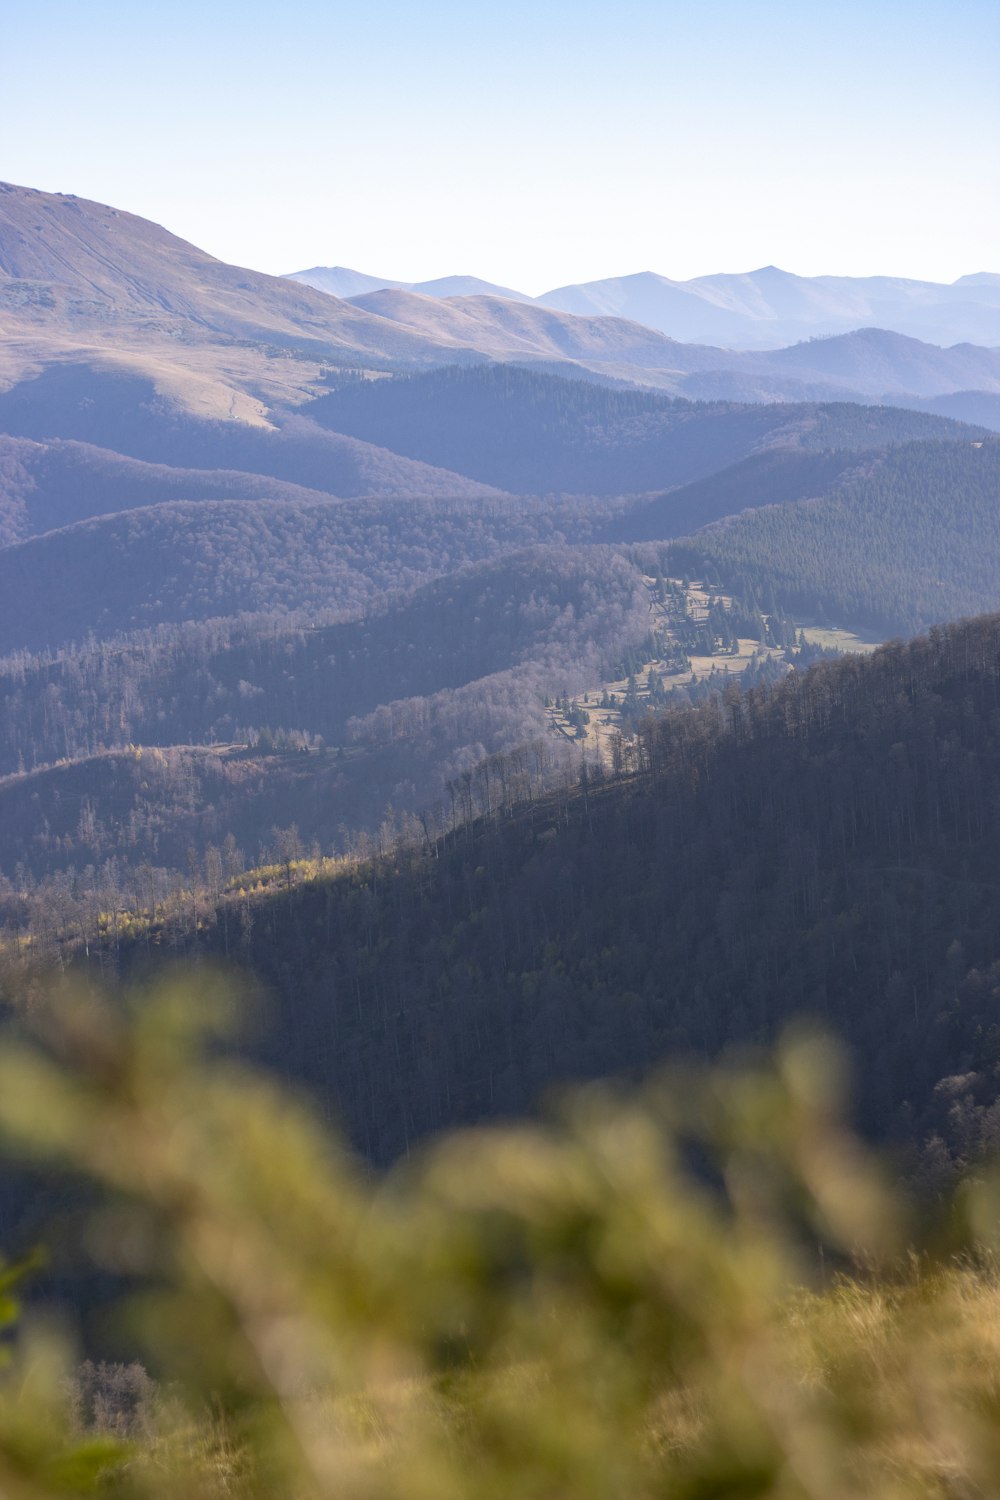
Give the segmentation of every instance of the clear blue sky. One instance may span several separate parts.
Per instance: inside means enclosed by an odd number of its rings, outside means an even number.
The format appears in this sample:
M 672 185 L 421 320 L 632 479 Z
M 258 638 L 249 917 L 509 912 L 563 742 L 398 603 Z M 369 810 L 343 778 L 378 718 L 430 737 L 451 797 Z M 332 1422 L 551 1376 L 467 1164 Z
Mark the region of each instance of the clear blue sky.
M 1000 266 L 1000 0 L 871 0 L 813 4 L 774 0 L 616 0 L 516 0 L 482 5 L 475 0 L 289 0 L 281 7 L 252 0 L 168 0 L 155 6 L 111 0 L 39 0 L 5 9 L 0 48 L 0 178 L 99 199 L 154 219 L 227 260 L 274 272 L 334 262 L 406 280 L 467 271 L 535 293 L 561 283 L 648 269 L 679 278 L 775 263 L 804 274 L 885 272 L 938 279 Z

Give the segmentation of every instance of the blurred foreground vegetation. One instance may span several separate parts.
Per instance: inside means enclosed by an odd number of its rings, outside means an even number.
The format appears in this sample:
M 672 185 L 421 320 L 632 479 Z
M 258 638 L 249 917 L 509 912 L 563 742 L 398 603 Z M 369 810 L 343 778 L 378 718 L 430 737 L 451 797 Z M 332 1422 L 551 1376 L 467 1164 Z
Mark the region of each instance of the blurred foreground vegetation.
M 125 1496 L 403 1497 L 407 1500 L 679 1496 L 883 1497 L 988 1495 L 1000 1490 L 1000 1280 L 995 1259 L 1000 1193 L 987 1174 L 964 1184 L 930 1240 L 876 1164 L 840 1123 L 841 1069 L 835 1049 L 810 1037 L 788 1042 L 772 1062 L 674 1071 L 637 1095 L 589 1088 L 556 1105 L 548 1123 L 452 1134 L 386 1177 L 371 1181 L 304 1102 L 244 1066 L 224 1045 L 240 1005 L 220 984 L 202 978 L 173 984 L 123 1007 L 82 989 L 34 993 L 0 1051 L 0 1139 L 13 1162 L 78 1174 L 91 1184 L 81 1240 L 92 1260 L 134 1288 L 114 1315 L 144 1366 L 84 1367 L 49 1309 L 14 1301 L 29 1264 L 10 1265 L 0 1287 L 0 1312 L 10 1328 L 0 1386 L 0 1494 L 26 1498 L 102 1490 Z

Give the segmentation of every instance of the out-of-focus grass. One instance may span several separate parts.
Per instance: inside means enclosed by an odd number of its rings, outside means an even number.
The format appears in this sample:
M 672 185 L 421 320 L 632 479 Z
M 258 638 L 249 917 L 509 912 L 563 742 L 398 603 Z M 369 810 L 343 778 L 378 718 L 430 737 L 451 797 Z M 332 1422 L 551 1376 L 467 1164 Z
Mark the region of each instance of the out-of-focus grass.
M 79 989 L 32 1000 L 28 1023 L 0 1047 L 0 1137 L 11 1156 L 72 1168 L 98 1189 L 84 1235 L 89 1255 L 145 1287 L 128 1308 L 135 1341 L 158 1385 L 120 1371 L 108 1390 L 144 1392 L 142 1413 L 115 1424 L 112 1400 L 89 1370 L 89 1420 L 65 1396 L 67 1359 L 36 1318 L 28 1318 L 0 1383 L 0 1492 L 32 1500 L 100 1487 L 123 1495 L 418 1500 L 580 1500 L 773 1496 L 814 1500 L 985 1495 L 1000 1492 L 1000 1282 L 994 1258 L 998 1195 L 988 1175 L 962 1188 L 936 1254 L 915 1247 L 916 1226 L 872 1159 L 839 1123 L 837 1053 L 814 1039 L 788 1043 L 769 1065 L 678 1071 L 635 1095 L 589 1088 L 564 1101 L 547 1123 L 458 1133 L 372 1184 L 302 1102 L 206 1043 L 234 1019 L 234 998 L 203 977 L 140 998 L 128 1012 Z

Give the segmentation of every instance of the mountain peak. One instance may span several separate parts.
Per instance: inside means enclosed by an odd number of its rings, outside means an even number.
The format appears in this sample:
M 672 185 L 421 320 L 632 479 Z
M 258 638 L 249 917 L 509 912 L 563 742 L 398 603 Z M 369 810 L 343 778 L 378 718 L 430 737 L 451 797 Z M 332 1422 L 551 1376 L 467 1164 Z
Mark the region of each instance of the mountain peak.
M 519 291 L 490 282 L 476 276 L 456 274 L 419 282 L 410 282 L 392 278 L 379 277 L 340 266 L 315 266 L 308 269 L 287 274 L 285 279 L 296 281 L 332 295 L 347 299 L 353 299 L 371 292 L 387 290 L 404 291 L 441 299 L 458 296 L 488 295 L 525 303 L 535 300 Z

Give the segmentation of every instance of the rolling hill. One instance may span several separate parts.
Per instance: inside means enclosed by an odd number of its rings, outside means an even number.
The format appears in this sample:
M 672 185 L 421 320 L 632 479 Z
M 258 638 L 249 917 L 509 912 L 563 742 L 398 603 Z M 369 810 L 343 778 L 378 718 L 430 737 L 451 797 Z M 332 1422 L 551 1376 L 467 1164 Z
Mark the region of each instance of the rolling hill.
M 176 500 L 269 499 L 287 503 L 330 499 L 323 493 L 261 475 L 217 468 L 185 469 L 139 461 L 86 443 L 59 440 L 43 443 L 0 435 L 0 548 L 92 517 Z
M 878 455 L 844 449 L 816 452 L 772 446 L 711 475 L 630 507 L 610 522 L 604 535 L 606 539 L 620 542 L 647 541 L 681 536 L 754 507 L 777 505 L 826 494 L 844 474 L 874 461 Z
M 967 343 L 945 348 L 880 328 L 865 327 L 768 351 L 727 350 L 697 343 L 680 343 L 652 332 L 640 322 L 606 316 L 560 315 L 537 305 L 512 304 L 491 296 L 454 296 L 442 301 L 401 290 L 380 290 L 353 299 L 355 304 L 432 337 L 447 337 L 499 359 L 560 359 L 662 388 L 679 395 L 734 400 L 773 401 L 842 398 L 910 399 L 931 397 L 967 390 L 1000 393 L 1000 350 Z
M 410 816 L 488 755 L 547 733 L 546 700 L 626 677 L 653 651 L 650 587 L 672 557 L 729 587 L 743 622 L 764 632 L 772 602 L 913 627 L 925 620 L 994 602 L 993 451 L 982 428 L 965 428 L 929 411 L 866 404 L 876 394 L 925 404 L 1000 396 L 996 351 L 966 346 L 945 350 L 872 328 L 785 349 L 749 352 L 683 344 L 625 318 L 567 313 L 462 278 L 365 292 L 350 302 L 297 283 L 228 267 L 157 226 L 99 204 L 7 186 L 0 194 L 0 636 L 3 681 L 2 768 L 16 778 L 52 761 L 87 762 L 102 785 L 131 740 L 186 755 L 229 744 L 226 777 L 252 756 L 270 765 L 269 743 L 299 757 L 295 796 L 326 838 L 378 825 L 388 804 Z M 842 293 L 785 285 L 780 276 L 714 290 L 715 309 L 789 317 Z M 79 855 L 57 806 L 36 782 L 41 821 L 27 816 L 19 860 L 27 869 L 43 845 L 48 877 Z M 106 846 L 115 859 L 156 858 L 133 798 Z M 340 747 L 335 794 L 320 821 L 307 789 L 322 738 Z M 692 401 L 670 393 L 696 384 L 753 399 Z M 961 293 L 988 301 L 995 289 L 987 277 Z M 799 392 L 864 399 L 789 401 Z M 287 768 L 260 773 L 281 786 Z
M 967 390 L 923 400 L 912 398 L 904 404 L 969 423 L 978 424 L 995 432 L 1000 432 L 1000 396 L 993 392 Z
M 411 370 L 488 359 L 554 361 L 684 394 L 770 400 L 857 396 L 933 396 L 961 389 L 997 389 L 996 361 L 980 350 L 866 352 L 853 360 L 830 350 L 784 351 L 776 362 L 705 344 L 732 343 L 733 317 L 747 324 L 828 304 L 853 310 L 846 323 L 796 325 L 790 337 L 875 323 L 883 305 L 874 291 L 849 293 L 823 279 L 789 278 L 772 268 L 745 278 L 706 278 L 680 287 L 661 278 L 627 278 L 598 290 L 576 288 L 535 301 L 468 277 L 364 292 L 348 301 L 290 278 L 271 277 L 225 264 L 147 220 L 88 200 L 0 183 L 0 389 L 15 390 L 68 367 L 71 379 L 145 383 L 154 402 L 169 412 L 263 427 L 321 392 L 331 370 Z M 696 305 L 706 325 L 699 343 L 679 343 L 664 334 L 659 306 L 665 296 L 672 306 Z M 975 278 L 955 295 L 975 303 L 983 317 L 963 338 L 989 342 L 995 290 L 989 277 Z M 922 307 L 933 294 L 923 284 L 892 283 Z M 368 283 L 351 272 L 350 286 Z
M 513 492 L 619 494 L 653 490 L 701 479 L 767 445 L 856 449 L 922 437 L 943 438 L 957 431 L 940 418 L 895 409 L 846 405 L 771 405 L 699 404 L 642 391 L 620 390 L 504 366 L 476 366 L 384 381 L 351 384 L 304 407 L 309 419 L 361 439 L 383 442 L 395 452 L 463 473 Z
M 121 633 L 225 616 L 263 613 L 309 622 L 365 614 L 386 598 L 465 566 L 537 543 L 586 539 L 606 522 L 608 507 L 581 504 L 572 518 L 560 515 L 557 508 L 503 500 L 367 499 L 335 502 L 324 496 L 300 499 L 290 492 L 275 499 L 168 501 L 90 519 L 0 549 L 0 652 L 54 648 L 85 640 L 107 641 Z M 266 636 L 274 623 L 267 619 L 259 627 Z
M 336 433 L 294 413 L 282 417 L 279 425 L 258 425 L 232 420 L 206 420 L 159 402 L 152 382 L 143 376 L 94 370 L 90 365 L 60 364 L 0 395 L 0 431 L 44 443 L 53 438 L 71 439 L 159 465 L 203 470 L 224 469 L 276 479 L 311 490 L 347 497 L 366 494 L 449 496 L 460 494 L 495 497 L 496 491 L 473 480 L 400 456 L 372 443 Z
M 784 372 L 801 371 L 812 377 L 841 382 L 850 389 L 874 396 L 885 396 L 895 393 L 928 397 L 972 389 L 994 393 L 1000 392 L 1000 349 L 983 348 L 967 343 L 944 349 L 883 329 L 867 327 L 843 335 L 807 341 L 766 355 L 767 366 Z
M 537 547 L 460 568 L 394 599 L 381 598 L 357 618 L 322 626 L 272 613 L 135 634 L 106 647 L 91 639 L 77 649 L 31 657 L 20 651 L 0 661 L 0 779 L 7 834 L 0 852 L 0 873 L 14 878 L 18 865 L 48 877 L 114 856 L 126 868 L 145 861 L 181 869 L 195 829 L 218 843 L 230 832 L 255 850 L 270 839 L 273 825 L 297 821 L 310 842 L 341 846 L 401 814 L 411 818 L 444 796 L 449 778 L 460 777 L 488 755 L 546 735 L 545 695 L 582 689 L 642 642 L 649 630 L 649 598 L 637 566 L 609 548 Z M 84 801 L 101 826 L 77 826 Z M 136 556 L 138 609 L 148 583 Z M 272 570 L 303 562 L 282 550 Z M 559 756 L 559 744 L 540 744 L 543 760 Z M 209 805 L 210 783 L 217 784 L 223 807 Z M 182 809 L 185 835 L 170 827 Z M 156 768 L 181 766 L 174 779 Z M 253 799 L 240 806 L 239 786 Z
M 476 349 L 496 359 L 527 358 L 574 360 L 606 372 L 663 371 L 676 376 L 689 368 L 710 368 L 727 363 L 722 351 L 683 346 L 644 325 L 619 318 L 572 316 L 533 304 L 507 301 L 494 296 L 432 297 L 405 290 L 376 290 L 351 300 L 353 305 L 428 337 L 446 337 L 456 345 Z

